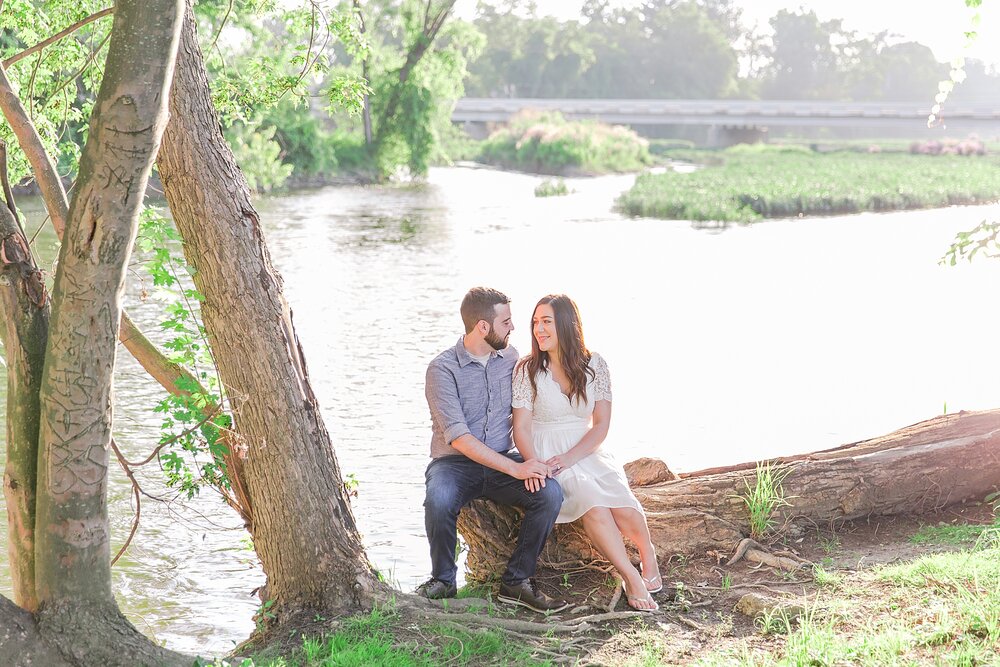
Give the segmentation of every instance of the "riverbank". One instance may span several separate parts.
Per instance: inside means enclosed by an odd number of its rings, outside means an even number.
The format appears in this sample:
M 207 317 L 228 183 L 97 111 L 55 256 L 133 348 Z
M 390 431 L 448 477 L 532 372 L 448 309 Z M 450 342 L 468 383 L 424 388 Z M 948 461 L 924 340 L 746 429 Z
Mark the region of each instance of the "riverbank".
M 629 611 L 608 574 L 584 569 L 568 573 L 562 580 L 539 582 L 550 592 L 571 598 L 577 605 L 568 612 L 547 618 L 495 604 L 487 591 L 465 589 L 460 599 L 422 609 L 406 601 L 392 601 L 366 615 L 331 623 L 319 620 L 307 631 L 308 639 L 284 637 L 249 660 L 232 662 L 243 667 L 310 667 L 329 664 L 429 665 L 558 664 L 639 665 L 822 665 L 845 664 L 880 665 L 995 664 L 1000 658 L 1000 526 L 995 522 L 993 505 L 985 499 L 930 514 L 856 521 L 831 529 L 825 525 L 796 538 L 778 537 L 774 546 L 811 565 L 791 572 L 739 562 L 729 566 L 710 556 L 698 558 L 668 557 L 661 564 L 668 592 L 659 595 L 660 611 L 651 615 Z
M 720 151 L 667 151 L 666 156 L 698 161 L 705 166 L 690 173 L 672 172 L 639 175 L 633 187 L 618 198 L 616 208 L 626 215 L 672 219 L 747 223 L 765 219 L 929 208 L 960 204 L 983 204 L 1000 199 L 1000 155 L 930 155 L 899 152 L 862 152 L 850 150 L 819 152 L 804 146 L 743 145 Z

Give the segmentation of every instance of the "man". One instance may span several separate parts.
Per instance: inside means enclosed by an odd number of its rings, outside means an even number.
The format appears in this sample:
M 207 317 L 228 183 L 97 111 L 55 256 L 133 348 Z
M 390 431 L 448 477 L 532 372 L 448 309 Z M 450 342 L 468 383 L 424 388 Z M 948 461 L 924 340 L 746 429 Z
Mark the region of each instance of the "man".
M 522 507 L 525 511 L 516 546 L 501 579 L 498 601 L 521 605 L 539 612 L 558 611 L 569 605 L 539 591 L 533 581 L 537 560 L 559 512 L 564 495 L 547 466 L 527 452 L 528 461 L 512 450 L 511 377 L 519 353 L 506 343 L 513 328 L 508 297 L 496 290 L 477 286 L 466 293 L 460 310 L 466 331 L 455 346 L 438 355 L 427 367 L 426 393 L 432 420 L 431 461 L 426 470 L 425 524 L 431 552 L 432 578 L 417 588 L 418 593 L 433 600 L 456 596 L 456 521 L 461 508 L 474 499 L 485 497 L 501 504 Z

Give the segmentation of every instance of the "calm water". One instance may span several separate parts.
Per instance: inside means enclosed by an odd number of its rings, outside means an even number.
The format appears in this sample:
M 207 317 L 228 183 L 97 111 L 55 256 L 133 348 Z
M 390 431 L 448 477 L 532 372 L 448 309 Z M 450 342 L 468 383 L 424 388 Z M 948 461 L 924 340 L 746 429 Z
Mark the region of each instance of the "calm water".
M 1000 263 L 979 262 L 947 269 L 936 264 L 956 233 L 1000 214 L 999 207 L 968 207 L 928 211 L 771 222 L 722 230 L 699 229 L 685 221 L 626 220 L 610 211 L 613 198 L 631 184 L 632 176 L 569 180 L 576 192 L 566 198 L 535 199 L 532 192 L 540 178 L 483 169 L 434 169 L 426 185 L 407 187 L 342 187 L 266 199 L 259 203 L 274 261 L 282 272 L 313 381 L 343 469 L 361 482 L 354 510 L 372 560 L 404 589 L 413 588 L 429 571 L 421 504 L 430 430 L 422 381 L 427 361 L 462 334 L 457 304 L 470 285 L 492 285 L 510 294 L 517 326 L 511 342 L 526 351 L 531 307 L 546 292 L 566 292 L 578 300 L 590 346 L 609 359 L 615 391 L 615 415 L 609 443 L 624 461 L 644 455 L 662 457 L 677 471 L 823 448 L 874 436 L 949 410 L 990 408 L 1000 404 L 1000 358 L 985 352 L 1000 331 L 995 292 L 1000 280 Z M 250 633 L 256 600 L 251 591 L 264 580 L 236 518 L 209 492 L 189 504 L 143 501 L 143 521 L 129 554 L 115 569 L 120 601 L 136 625 L 172 648 L 223 652 Z M 162 394 L 122 352 L 116 402 L 118 440 L 134 456 L 150 450 L 158 436 L 151 406 Z M 118 473 L 110 490 L 116 544 L 123 540 L 132 519 L 128 483 Z M 129 311 L 153 334 L 161 305 L 139 301 L 131 287 Z M 147 470 L 143 483 L 153 495 L 165 495 L 156 470 Z M 52 238 L 42 234 L 40 253 L 51 258 Z M 10 588 L 5 561 L 0 563 L 0 590 Z M 29 201 L 34 228 L 43 218 Z

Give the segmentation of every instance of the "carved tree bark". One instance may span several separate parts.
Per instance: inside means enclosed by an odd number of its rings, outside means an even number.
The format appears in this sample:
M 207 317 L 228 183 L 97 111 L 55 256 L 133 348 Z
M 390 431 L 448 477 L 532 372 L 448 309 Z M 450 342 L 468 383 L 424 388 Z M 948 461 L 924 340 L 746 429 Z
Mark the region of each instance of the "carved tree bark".
M 38 623 L 42 639 L 60 648 L 65 658 L 90 664 L 180 663 L 180 656 L 151 644 L 120 614 L 111 589 L 109 534 L 106 495 L 112 415 L 111 387 L 126 266 L 137 229 L 138 216 L 155 153 L 166 122 L 166 101 L 176 52 L 181 0 L 118 0 L 105 72 L 92 115 L 88 141 L 82 154 L 76 191 L 69 210 L 53 291 L 52 312 L 41 385 L 36 518 L 36 590 L 39 602 Z
M 211 98 L 191 5 L 188 1 L 171 99 L 171 117 L 158 158 L 158 168 L 173 218 L 183 238 L 186 258 L 195 269 L 194 282 L 205 298 L 200 310 L 232 409 L 235 429 L 245 440 L 246 450 L 240 475 L 245 481 L 253 514 L 252 536 L 268 580 L 264 598 L 276 600 L 279 615 L 305 609 L 341 609 L 365 604 L 380 586 L 366 557 L 342 481 L 330 437 L 322 421 L 278 273 L 271 264 L 258 215 L 251 202 L 247 183 L 222 135 Z
M 42 198 L 57 236 L 62 239 L 69 211 L 68 198 L 51 159 L 47 153 L 32 121 L 7 77 L 3 64 L 0 64 L 0 109 L 15 135 L 32 168 L 32 172 L 41 192 Z M 119 338 L 122 343 L 145 370 L 168 391 L 176 395 L 189 395 L 180 386 L 197 387 L 200 394 L 208 394 L 188 370 L 168 359 L 135 325 L 127 313 L 122 311 Z M 225 493 L 222 494 L 249 524 L 249 509 L 239 503 L 240 479 L 232 473 L 230 480 L 235 491 L 235 499 Z M 213 414 L 216 406 L 209 406 L 204 414 Z M 232 465 L 230 471 L 238 470 L 239 465 Z
M 774 515 L 777 527 L 786 530 L 818 525 L 831 526 L 853 519 L 929 511 L 969 499 L 980 499 L 1000 486 L 1000 409 L 942 416 L 904 428 L 885 436 L 832 449 L 774 461 L 788 472 L 783 485 L 789 504 Z M 661 555 L 680 554 L 699 555 L 711 550 L 728 553 L 749 533 L 747 512 L 741 496 L 754 481 L 754 462 L 687 474 L 678 479 L 632 489 L 645 509 L 653 541 Z M 500 570 L 508 557 L 519 519 L 515 511 L 478 500 L 462 512 L 458 527 L 469 546 L 468 563 L 471 579 L 484 580 Z M 543 554 L 542 564 L 557 569 L 560 562 L 589 561 L 598 557 L 585 535 L 575 524 L 557 526 Z

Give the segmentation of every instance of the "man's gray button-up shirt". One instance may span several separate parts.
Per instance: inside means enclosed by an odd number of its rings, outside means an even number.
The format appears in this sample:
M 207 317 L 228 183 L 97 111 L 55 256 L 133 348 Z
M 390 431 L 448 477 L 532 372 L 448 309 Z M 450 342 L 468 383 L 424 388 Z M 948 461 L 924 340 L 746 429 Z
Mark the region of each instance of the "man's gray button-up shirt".
M 426 375 L 425 391 L 432 419 L 431 458 L 462 454 L 452 447 L 451 442 L 466 434 L 470 434 L 497 452 L 504 453 L 512 448 L 511 389 L 511 377 L 519 355 L 513 346 L 491 353 L 485 368 L 469 356 L 461 336 L 456 346 L 441 353 L 429 364 Z

